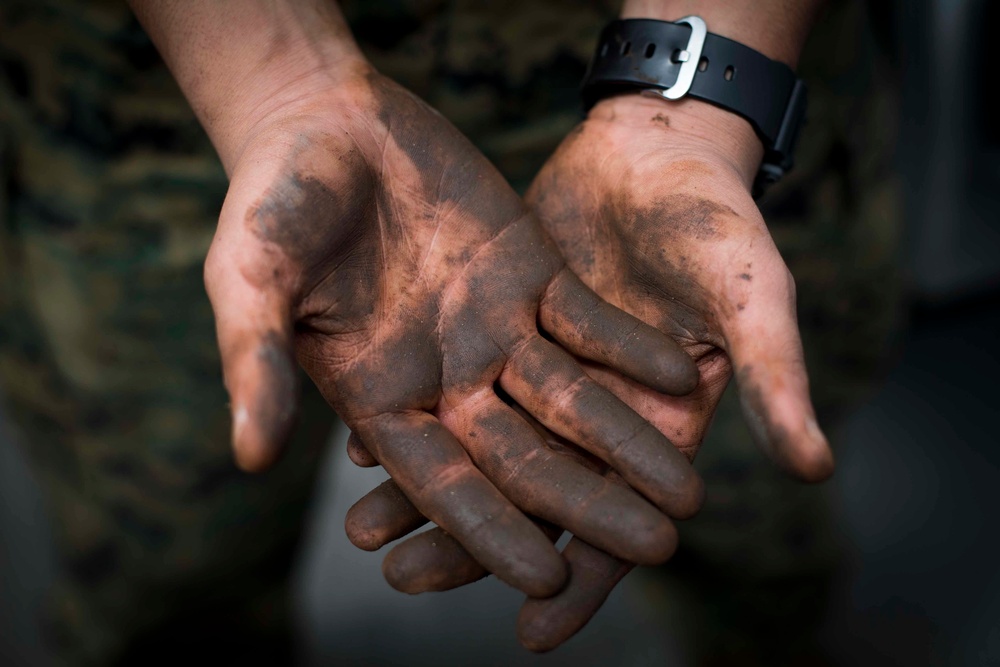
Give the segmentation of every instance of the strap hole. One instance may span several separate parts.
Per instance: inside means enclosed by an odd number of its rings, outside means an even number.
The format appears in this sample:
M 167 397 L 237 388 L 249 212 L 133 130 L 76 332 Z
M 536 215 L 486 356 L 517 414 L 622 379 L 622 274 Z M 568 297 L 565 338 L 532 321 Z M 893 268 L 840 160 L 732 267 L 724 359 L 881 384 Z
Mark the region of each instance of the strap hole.
M 620 53 L 623 57 L 629 55 L 631 48 L 631 41 L 627 41 L 622 44 Z
M 646 47 L 644 55 L 646 59 L 652 58 L 654 54 L 656 49 L 656 45 L 652 43 L 648 43 Z
M 701 57 L 699 61 L 698 70 L 700 72 L 705 72 L 708 68 L 709 64 L 709 60 L 705 57 Z
M 723 76 L 726 81 L 732 81 L 735 77 L 736 72 L 735 68 L 731 65 L 730 65 L 725 68 Z
M 606 57 L 608 52 L 609 45 L 606 41 L 602 46 L 600 52 L 600 56 L 602 57 Z

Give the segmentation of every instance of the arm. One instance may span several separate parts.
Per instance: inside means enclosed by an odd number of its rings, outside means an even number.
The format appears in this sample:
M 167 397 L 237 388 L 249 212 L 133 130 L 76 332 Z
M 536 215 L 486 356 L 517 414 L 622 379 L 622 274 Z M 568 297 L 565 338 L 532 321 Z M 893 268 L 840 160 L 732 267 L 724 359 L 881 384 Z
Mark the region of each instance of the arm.
M 137 2 L 133 3 L 220 152 L 231 181 L 205 269 L 206 286 L 215 314 L 224 375 L 233 410 L 233 445 L 240 466 L 259 471 L 276 461 L 295 421 L 297 360 L 347 425 L 367 444 L 413 505 L 452 534 L 486 568 L 532 596 L 552 595 L 566 580 L 565 562 L 524 512 L 578 532 L 603 548 L 641 562 L 661 562 L 674 550 L 675 532 L 666 515 L 689 516 L 700 503 L 701 481 L 662 435 L 584 373 L 567 351 L 602 362 L 663 391 L 684 393 L 696 382 L 696 368 L 675 342 L 599 299 L 569 271 L 551 239 L 495 169 L 460 133 L 419 99 L 374 71 L 360 55 L 336 6 L 306 1 L 243 0 L 217 3 Z M 495 393 L 497 384 L 534 416 L 614 465 L 650 500 L 612 484 L 570 458 L 549 453 L 539 435 Z M 628 452 L 611 446 L 634 434 Z M 633 344 L 626 352 L 613 345 L 625 336 Z M 627 517 L 611 525 L 607 516 Z
M 765 451 L 791 473 L 809 480 L 824 479 L 832 470 L 832 456 L 814 420 L 795 316 L 794 284 L 748 191 L 762 156 L 762 146 L 747 120 L 692 97 L 673 102 L 631 94 L 609 97 L 595 105 L 583 127 L 584 140 L 567 140 L 536 180 L 528 196 L 574 267 L 582 268 L 568 242 L 584 228 L 608 228 L 645 247 L 634 256 L 629 248 L 606 243 L 597 248 L 608 270 L 621 277 L 618 305 L 679 339 L 702 369 L 702 386 L 687 398 L 663 401 L 634 387 L 619 384 L 619 391 L 635 408 L 644 403 L 665 434 L 682 419 L 697 427 L 693 436 L 672 435 L 676 445 L 694 454 L 708 422 L 690 413 L 695 406 L 715 408 L 731 372 L 735 371 L 747 417 Z M 711 31 L 742 42 L 772 58 L 794 65 L 820 5 L 820 1 L 772 0 L 756 3 L 680 0 L 626 0 L 622 17 L 673 20 L 694 12 L 702 16 Z M 623 197 L 624 205 L 593 212 L 583 226 L 568 219 L 558 201 L 577 201 L 581 194 L 566 188 L 567 174 L 585 175 L 581 163 L 597 154 L 612 165 L 618 161 L 629 179 L 622 179 L 606 168 L 591 181 L 606 198 Z M 601 293 L 612 299 L 610 286 L 594 270 L 580 273 Z M 641 296 L 639 286 L 649 279 L 663 291 L 659 298 Z M 637 267 L 633 263 L 658 250 L 664 260 Z M 685 314 L 666 301 L 680 299 L 687 307 Z
M 221 0 L 214 2 L 192 2 L 185 0 L 129 0 L 130 6 L 150 36 L 213 143 L 225 167 L 230 174 L 255 126 L 283 108 L 303 102 L 303 91 L 317 92 L 342 86 L 367 65 L 335 2 L 263 2 L 259 0 Z
M 693 460 L 726 385 L 735 374 L 745 415 L 760 448 L 788 473 L 808 481 L 820 481 L 832 473 L 832 454 L 814 416 L 796 320 L 794 284 L 749 192 L 764 149 L 749 123 L 737 115 L 692 98 L 673 102 L 627 93 L 600 101 L 539 173 L 527 196 L 569 263 L 599 295 L 676 339 L 699 368 L 700 382 L 694 392 L 681 398 L 657 395 L 606 369 L 590 366 L 591 375 L 646 418 Z M 711 32 L 740 41 L 772 57 L 794 65 L 820 3 L 779 0 L 758 3 L 629 0 L 623 8 L 622 17 L 673 20 L 692 14 L 701 15 Z M 632 566 L 574 538 L 563 553 L 571 568 L 570 583 L 556 597 L 527 601 L 518 624 L 521 641 L 534 650 L 552 649 L 582 627 Z M 456 556 L 425 548 L 419 536 L 395 547 L 396 561 L 410 559 L 430 570 L 451 562 L 449 587 L 463 583 L 466 570 L 455 566 Z M 395 582 L 399 587 L 413 591 L 415 579 Z
M 764 153 L 761 142 L 745 118 L 690 97 L 671 103 L 633 93 L 600 101 L 587 117 L 580 137 L 567 139 L 537 178 L 528 197 L 570 262 L 596 291 L 620 307 L 679 339 L 699 366 L 701 381 L 694 394 L 680 399 L 656 397 L 615 374 L 596 368 L 590 372 L 694 458 L 730 377 L 735 372 L 744 414 L 759 447 L 788 473 L 806 481 L 820 481 L 832 474 L 833 456 L 814 418 L 795 310 L 795 287 L 749 192 Z M 794 68 L 823 0 L 772 0 L 750 3 L 733 0 L 625 0 L 621 16 L 672 21 L 693 14 L 703 17 L 710 32 L 735 40 Z M 518 638 L 532 650 L 551 650 L 583 628 L 632 565 L 574 537 L 562 553 L 570 565 L 570 583 L 554 598 L 527 600 L 518 619 Z M 604 192 L 604 201 L 625 201 L 612 212 L 593 210 L 589 220 L 577 223 L 558 201 L 579 202 L 588 186 Z M 624 238 L 622 245 L 593 248 L 604 261 L 589 272 L 584 270 L 579 246 L 572 241 L 587 229 L 591 238 Z M 577 193 L 564 186 L 599 154 L 613 167 Z M 629 177 L 631 187 L 615 186 L 614 165 L 640 165 Z M 650 283 L 659 287 L 659 299 L 642 296 Z M 690 222 L 709 209 L 700 232 Z M 630 253 L 629 244 L 650 250 Z

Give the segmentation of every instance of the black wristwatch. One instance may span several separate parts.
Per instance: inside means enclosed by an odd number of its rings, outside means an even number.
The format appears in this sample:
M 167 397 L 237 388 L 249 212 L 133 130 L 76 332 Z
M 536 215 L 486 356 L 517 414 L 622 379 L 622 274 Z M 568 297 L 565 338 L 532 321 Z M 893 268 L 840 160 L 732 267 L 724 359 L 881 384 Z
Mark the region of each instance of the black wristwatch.
M 792 168 L 795 144 L 806 110 L 806 86 L 789 67 L 737 42 L 708 32 L 705 22 L 699 16 L 689 16 L 674 22 L 645 19 L 616 20 L 606 26 L 601 34 L 597 49 L 582 86 L 583 102 L 588 111 L 599 99 L 624 91 L 640 89 L 646 94 L 674 100 L 690 95 L 737 114 L 748 120 L 763 143 L 765 154 L 754 185 L 754 197 Z

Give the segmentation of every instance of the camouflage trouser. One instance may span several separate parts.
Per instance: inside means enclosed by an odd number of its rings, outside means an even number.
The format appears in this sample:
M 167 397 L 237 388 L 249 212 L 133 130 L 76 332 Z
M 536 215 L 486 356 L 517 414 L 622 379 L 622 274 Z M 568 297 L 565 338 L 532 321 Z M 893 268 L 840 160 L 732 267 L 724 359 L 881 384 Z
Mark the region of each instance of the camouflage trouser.
M 51 638 L 69 663 L 106 664 L 147 653 L 166 662 L 207 637 L 233 661 L 237 645 L 262 662 L 284 650 L 285 582 L 313 485 L 316 458 L 333 416 L 314 393 L 306 391 L 298 440 L 276 471 L 255 478 L 234 469 L 228 446 L 228 414 L 201 267 L 227 184 L 210 146 L 145 36 L 120 2 L 6 2 L 0 14 L 0 383 L 50 507 L 63 573 L 51 606 Z M 896 205 L 887 162 L 892 140 L 892 94 L 883 86 L 859 7 L 845 2 L 830 10 L 802 64 L 812 86 L 812 105 L 797 168 L 763 203 L 773 232 L 798 282 L 801 319 L 817 406 L 828 422 L 865 388 L 896 323 Z M 614 13 L 613 3 L 359 0 L 345 7 L 365 51 L 382 71 L 410 87 L 449 117 L 522 189 L 578 118 L 577 85 L 601 25 Z M 684 553 L 669 569 L 703 592 L 686 618 L 703 620 L 698 635 L 710 641 L 724 634 L 737 652 L 769 623 L 809 618 L 805 596 L 814 608 L 835 559 L 819 491 L 785 481 L 752 450 L 732 400 L 726 399 L 698 463 L 711 494 L 703 516 L 683 527 Z
M 257 477 L 240 474 L 231 461 L 228 414 L 210 308 L 202 283 L 202 266 L 227 183 L 213 151 L 155 52 L 123 4 L 5 4 L 0 13 L 3 36 L 0 51 L 0 307 L 0 376 L 8 415 L 16 424 L 52 514 L 62 576 L 50 602 L 48 633 L 57 651 L 73 664 L 147 664 L 154 657 L 165 662 L 211 637 L 224 656 L 238 656 L 241 645 L 258 657 L 287 652 L 285 583 L 312 490 L 317 455 L 329 432 L 333 416 L 315 393 L 309 394 L 296 449 L 274 473 Z M 146 653 L 140 663 L 126 656 Z

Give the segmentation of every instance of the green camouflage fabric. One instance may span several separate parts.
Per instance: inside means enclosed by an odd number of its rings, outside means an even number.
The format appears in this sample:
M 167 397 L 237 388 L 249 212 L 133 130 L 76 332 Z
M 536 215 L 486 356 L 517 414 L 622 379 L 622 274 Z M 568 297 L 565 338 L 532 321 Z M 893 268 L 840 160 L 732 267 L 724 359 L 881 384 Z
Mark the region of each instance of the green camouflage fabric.
M 202 284 L 202 265 L 228 183 L 209 143 L 152 46 L 123 3 L 4 3 L 0 12 L 0 197 L 0 386 L 7 399 L 6 412 L 24 436 L 25 449 L 48 502 L 63 573 L 46 622 L 53 648 L 70 664 L 149 664 L 150 656 L 180 656 L 215 632 L 236 657 L 242 643 L 261 654 L 287 655 L 285 582 L 311 495 L 319 446 L 326 440 L 333 417 L 316 395 L 311 395 L 296 450 L 273 474 L 253 478 L 235 469 L 229 446 L 229 420 L 209 303 Z M 243 641 L 248 628 L 262 641 Z
M 229 660 L 283 665 L 289 649 L 285 584 L 313 488 L 317 457 L 332 423 L 332 412 L 309 390 L 293 449 L 274 473 L 244 476 L 232 464 L 228 441 L 229 417 L 201 270 L 226 188 L 226 179 L 206 138 L 150 43 L 122 2 L 7 0 L 0 8 L 0 380 L 8 414 L 19 429 L 53 516 L 63 574 L 47 620 L 54 649 L 67 664 L 98 665 L 167 662 L 207 639 Z M 828 427 L 868 390 L 900 322 L 898 262 L 899 210 L 891 168 L 895 95 L 862 6 L 845 0 L 829 7 L 799 67 L 810 86 L 809 122 L 799 144 L 798 168 L 763 199 L 762 208 L 798 284 L 800 315 L 817 409 Z M 429 101 L 469 136 L 521 191 L 580 116 L 577 89 L 600 28 L 617 12 L 616 1 L 353 0 L 343 6 L 364 51 L 376 66 Z M 731 395 L 721 407 L 697 465 L 709 486 L 709 502 L 700 517 L 682 526 L 682 553 L 647 583 L 650 598 L 678 619 L 703 664 L 779 664 L 786 654 L 810 650 L 788 636 L 808 636 L 824 608 L 824 592 L 838 559 L 821 490 L 787 481 L 754 450 Z

